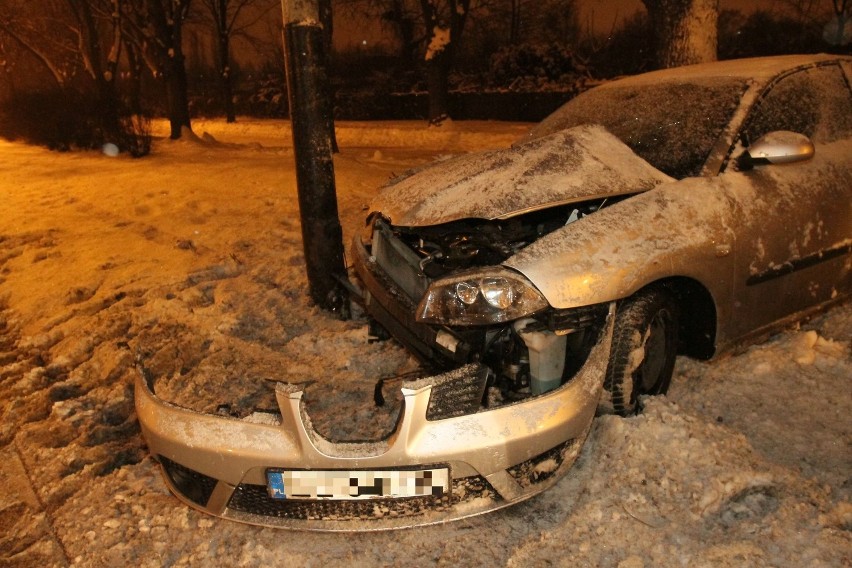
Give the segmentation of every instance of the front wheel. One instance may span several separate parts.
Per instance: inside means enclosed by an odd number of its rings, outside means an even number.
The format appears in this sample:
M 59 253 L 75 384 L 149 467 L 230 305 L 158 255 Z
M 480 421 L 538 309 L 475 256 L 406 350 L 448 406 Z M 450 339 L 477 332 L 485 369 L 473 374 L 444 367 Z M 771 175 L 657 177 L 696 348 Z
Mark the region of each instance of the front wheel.
M 672 294 L 664 288 L 649 288 L 624 301 L 619 307 L 615 318 L 612 348 L 604 382 L 605 391 L 600 410 L 626 416 L 638 412 L 638 399 L 640 395 L 664 394 L 669 387 L 677 353 L 679 308 Z

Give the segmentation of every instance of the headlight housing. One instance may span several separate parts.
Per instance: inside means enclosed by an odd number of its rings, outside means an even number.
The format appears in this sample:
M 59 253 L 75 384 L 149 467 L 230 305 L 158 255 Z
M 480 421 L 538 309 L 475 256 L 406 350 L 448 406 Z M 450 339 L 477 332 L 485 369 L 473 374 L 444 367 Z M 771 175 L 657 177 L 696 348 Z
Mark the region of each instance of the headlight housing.
M 522 275 L 502 267 L 491 267 L 462 273 L 437 280 L 431 284 L 417 309 L 417 320 L 424 323 L 451 325 L 483 325 L 510 321 L 527 316 L 548 307 L 548 303 L 537 289 Z

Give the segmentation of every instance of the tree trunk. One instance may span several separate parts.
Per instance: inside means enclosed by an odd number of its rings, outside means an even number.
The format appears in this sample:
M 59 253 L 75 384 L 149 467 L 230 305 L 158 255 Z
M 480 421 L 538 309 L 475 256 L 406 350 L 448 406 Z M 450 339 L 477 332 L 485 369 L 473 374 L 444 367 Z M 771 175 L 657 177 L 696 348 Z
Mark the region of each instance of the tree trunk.
M 442 70 L 438 61 L 445 46 L 439 52 L 433 49 L 437 33 L 440 32 L 437 10 L 433 0 L 421 0 L 421 10 L 426 31 L 427 43 L 425 59 L 428 99 L 428 119 L 430 124 L 438 125 L 448 117 L 448 90 L 446 78 L 442 77 Z
M 445 52 L 432 57 L 427 61 L 426 66 L 429 112 L 428 116 L 430 124 L 437 125 L 449 118 L 449 68 Z
M 120 114 L 119 101 L 114 82 L 103 80 L 97 81 L 98 91 L 100 116 L 103 134 L 105 142 L 112 142 L 118 145 L 121 137 Z
M 84 92 L 87 97 L 92 97 L 96 104 L 98 125 L 91 125 L 97 130 L 92 133 L 94 141 L 118 143 L 121 139 L 120 106 L 115 84 L 116 80 L 117 61 L 120 53 L 121 31 L 119 10 L 113 10 L 111 16 L 112 32 L 111 36 L 107 36 L 108 27 L 97 20 L 91 3 L 74 0 L 66 0 L 67 11 L 74 19 L 67 24 L 77 35 L 77 53 L 87 74 L 92 81 L 91 88 L 87 85 Z
M 213 11 L 217 40 L 217 61 L 222 101 L 227 123 L 235 123 L 236 119 L 233 98 L 233 84 L 230 66 L 230 35 L 228 17 L 228 0 L 217 0 Z
M 82 54 L 88 70 L 95 84 L 101 127 L 101 133 L 105 142 L 118 143 L 121 136 L 119 100 L 115 84 L 117 67 L 118 51 L 121 42 L 119 14 L 113 14 L 112 23 L 113 27 L 112 44 L 108 58 L 104 58 L 100 30 L 96 22 L 90 5 L 84 2 L 80 3 L 69 2 L 69 6 L 76 14 L 80 27 L 81 36 L 85 39 L 85 48 Z
M 388 9 L 380 15 L 382 20 L 391 24 L 394 28 L 397 37 L 398 49 L 396 55 L 399 60 L 398 66 L 401 71 L 406 71 L 418 65 L 418 43 L 415 37 L 415 22 L 406 10 L 404 0 L 389 0 Z
M 219 36 L 219 49 L 220 67 L 219 72 L 220 76 L 222 101 L 227 123 L 232 123 L 236 122 L 235 110 L 233 98 L 233 91 L 230 67 L 230 51 L 229 38 L 227 33 L 221 33 Z
M 425 57 L 427 83 L 429 102 L 429 124 L 438 125 L 449 117 L 449 74 L 469 10 L 470 0 L 448 0 L 447 22 L 442 22 L 436 4 L 436 0 L 420 0 L 421 10 L 425 27 L 427 31 L 427 45 Z
M 719 0 L 642 0 L 647 9 L 654 32 L 655 52 L 657 64 L 661 69 L 717 60 L 717 24 L 719 8 Z
M 170 123 L 170 139 L 177 139 L 181 137 L 183 128 L 191 129 L 185 60 L 182 48 L 182 28 L 188 9 L 190 0 L 158 0 L 146 2 L 149 11 L 144 27 L 153 29 L 153 35 L 147 37 L 149 49 L 153 50 L 158 69 L 162 72 L 165 85 L 166 101 L 166 110 Z
M 131 114 L 138 115 L 142 115 L 143 113 L 141 98 L 141 92 L 142 74 L 144 66 L 141 57 L 132 42 L 126 41 L 124 45 L 129 67 L 129 77 L 127 90 L 128 94 L 127 104 L 128 110 Z
M 164 67 L 164 75 L 167 105 L 167 112 L 170 123 L 170 139 L 181 139 L 182 128 L 191 129 L 188 98 L 187 79 L 183 55 L 180 49 L 174 48 L 174 55 L 168 58 Z
M 521 16 L 521 0 L 511 0 L 510 28 L 509 33 L 509 43 L 513 45 L 517 44 L 520 40 Z

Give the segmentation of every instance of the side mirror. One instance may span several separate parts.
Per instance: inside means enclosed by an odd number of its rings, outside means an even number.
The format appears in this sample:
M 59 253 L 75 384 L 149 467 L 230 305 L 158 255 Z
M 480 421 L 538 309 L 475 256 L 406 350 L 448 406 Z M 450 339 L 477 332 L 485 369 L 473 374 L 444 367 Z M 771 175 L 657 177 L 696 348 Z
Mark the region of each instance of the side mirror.
M 813 157 L 815 150 L 814 145 L 807 136 L 792 131 L 773 131 L 761 137 L 747 148 L 739 157 L 737 161 L 740 170 L 747 170 L 756 165 L 765 164 L 788 164 L 807 160 Z

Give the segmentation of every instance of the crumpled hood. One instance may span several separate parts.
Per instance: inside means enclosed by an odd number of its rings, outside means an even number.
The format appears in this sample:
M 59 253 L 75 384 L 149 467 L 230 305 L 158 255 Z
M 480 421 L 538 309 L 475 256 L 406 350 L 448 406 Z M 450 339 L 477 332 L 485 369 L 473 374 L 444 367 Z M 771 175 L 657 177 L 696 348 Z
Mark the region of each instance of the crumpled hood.
M 528 211 L 573 202 L 645 191 L 672 179 L 633 153 L 629 147 L 599 125 L 586 125 L 569 129 L 506 149 L 466 155 L 425 167 L 390 181 L 371 204 L 371 211 L 379 211 L 397 226 L 428 226 L 466 218 L 492 219 L 507 218 Z

